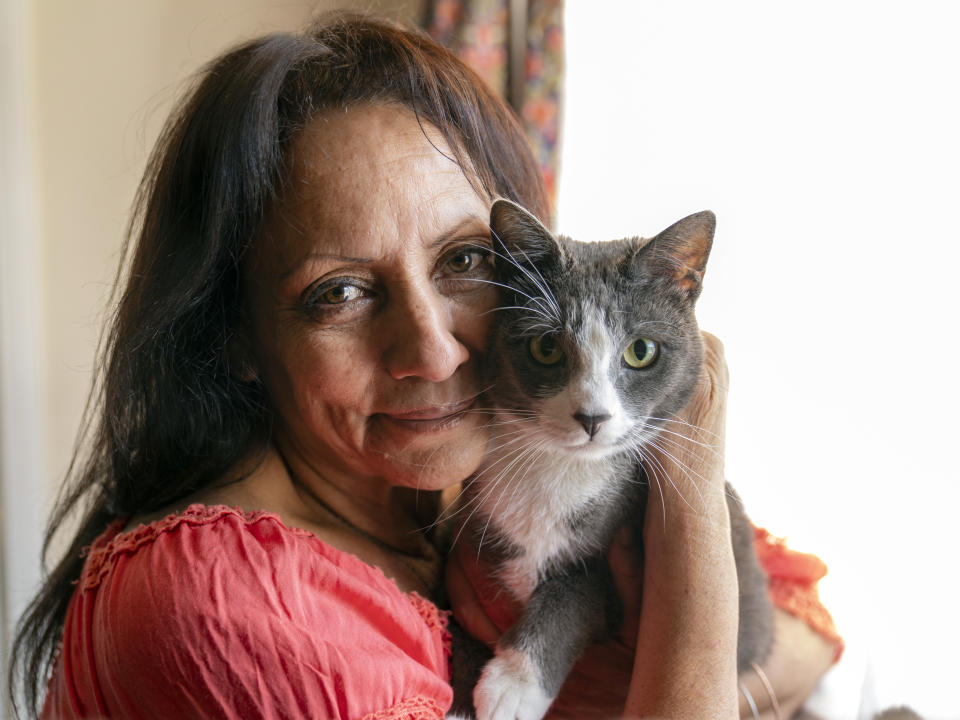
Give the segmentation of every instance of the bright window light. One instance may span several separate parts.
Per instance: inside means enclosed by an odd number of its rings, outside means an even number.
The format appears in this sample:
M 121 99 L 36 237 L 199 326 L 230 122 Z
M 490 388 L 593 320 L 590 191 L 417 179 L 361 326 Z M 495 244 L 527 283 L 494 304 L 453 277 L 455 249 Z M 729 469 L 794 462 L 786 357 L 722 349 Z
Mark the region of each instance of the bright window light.
M 731 372 L 727 476 L 741 492 L 754 521 L 787 538 L 793 547 L 819 554 L 831 567 L 820 591 L 848 641 L 847 654 L 812 704 L 825 718 L 867 717 L 892 704 L 907 703 L 928 718 L 958 717 L 954 675 L 960 632 L 957 514 L 960 508 L 958 340 L 958 293 L 954 283 L 960 259 L 960 235 L 956 210 L 960 193 L 960 123 L 958 5 L 948 2 L 897 3 L 821 0 L 803 3 L 735 2 L 570 2 L 566 8 L 567 84 L 557 230 L 584 241 L 655 233 L 689 213 L 710 207 L 718 214 L 718 231 L 698 311 L 701 325 L 724 340 Z

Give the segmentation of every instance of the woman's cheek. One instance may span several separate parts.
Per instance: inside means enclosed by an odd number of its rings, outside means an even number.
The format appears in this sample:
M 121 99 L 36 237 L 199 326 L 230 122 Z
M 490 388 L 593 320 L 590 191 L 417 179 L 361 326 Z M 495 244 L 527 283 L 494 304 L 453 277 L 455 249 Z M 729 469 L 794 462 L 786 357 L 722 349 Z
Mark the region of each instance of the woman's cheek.
M 484 290 L 467 299 L 462 305 L 464 318 L 463 325 L 466 329 L 462 336 L 466 342 L 473 350 L 483 352 L 486 348 L 488 338 L 499 300 L 499 296 L 494 287 L 490 286 Z

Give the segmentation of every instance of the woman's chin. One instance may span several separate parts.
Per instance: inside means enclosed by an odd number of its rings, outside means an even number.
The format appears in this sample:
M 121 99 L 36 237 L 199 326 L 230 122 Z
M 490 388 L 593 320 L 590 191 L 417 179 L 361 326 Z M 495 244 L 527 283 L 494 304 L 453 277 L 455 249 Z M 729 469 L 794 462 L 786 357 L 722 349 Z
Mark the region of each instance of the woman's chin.
M 391 478 L 393 484 L 426 490 L 441 490 L 463 481 L 478 467 L 486 450 L 487 434 L 484 420 L 481 416 L 469 414 L 459 418 L 453 423 L 426 423 L 419 426 L 399 425 L 388 420 L 381 422 L 377 432 L 376 451 L 382 458 L 381 474 Z

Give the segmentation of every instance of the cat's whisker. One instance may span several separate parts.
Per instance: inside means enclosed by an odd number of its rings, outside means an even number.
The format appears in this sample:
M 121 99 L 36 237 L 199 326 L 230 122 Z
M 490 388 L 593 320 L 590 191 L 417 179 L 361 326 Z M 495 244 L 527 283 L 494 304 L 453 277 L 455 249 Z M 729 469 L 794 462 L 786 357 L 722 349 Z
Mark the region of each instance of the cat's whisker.
M 425 529 L 431 529 L 452 519 L 469 507 L 471 503 L 478 502 L 479 495 L 465 503 L 460 503 L 460 499 L 464 496 L 466 485 L 464 486 L 447 508 L 444 508 L 440 515 L 434 522 L 429 524 Z M 492 464 L 479 471 L 468 480 L 474 482 L 483 479 L 485 475 L 496 469 L 496 465 Z M 517 443 L 524 439 L 521 433 L 513 433 L 516 437 L 497 446 L 501 449 Z M 483 481 L 493 485 L 497 480 L 496 475 L 493 480 Z M 524 446 L 517 450 L 510 452 L 523 452 Z M 526 446 L 530 446 L 533 442 L 528 442 Z M 454 544 L 460 533 L 458 532 Z
M 679 448 L 685 447 L 682 443 L 674 438 L 681 438 L 688 441 L 696 446 L 704 449 L 716 456 L 720 454 L 716 447 L 710 444 L 698 441 L 689 436 L 679 432 L 672 431 L 647 423 L 640 423 L 643 429 L 653 430 L 657 431 L 657 435 L 661 440 Z
M 492 285 L 513 292 L 526 298 L 533 303 L 540 303 L 544 301 L 538 295 L 532 295 L 513 285 L 509 285 L 492 280 L 481 278 L 468 278 L 468 281 Z M 493 311 L 504 309 L 535 310 L 529 306 L 522 306 L 514 308 L 507 306 L 501 306 L 493 309 Z
M 561 322 L 561 314 L 554 298 L 553 299 L 552 292 L 549 297 L 538 296 L 533 299 L 534 304 L 542 308 L 545 314 L 552 316 L 558 324 Z M 547 294 L 551 291 L 547 290 Z
M 487 407 L 471 408 L 468 412 L 480 413 L 494 415 L 505 415 L 531 417 L 535 417 L 539 415 L 538 411 L 519 408 Z
M 493 477 L 483 481 L 480 492 L 475 495 L 467 502 L 459 505 L 456 510 L 448 515 L 446 519 L 451 519 L 473 505 L 475 506 L 462 523 L 452 543 L 456 544 L 465 528 L 469 525 L 470 521 L 483 504 L 483 500 L 497 488 L 518 458 L 529 452 L 530 448 L 534 446 L 534 442 L 529 442 L 511 455 L 507 456 L 512 458 L 511 462 L 496 472 Z M 473 478 L 470 483 L 478 482 L 487 471 L 494 469 L 494 466 L 490 466 Z M 463 496 L 466 488 L 458 494 L 458 499 Z
M 496 436 L 492 436 L 489 441 L 489 449 L 496 451 L 502 451 L 509 448 L 511 444 L 515 443 L 519 439 L 524 438 L 528 435 L 522 429 L 516 430 L 516 429 L 511 432 L 505 432 Z
M 517 432 L 524 432 L 523 427 L 517 428 L 517 426 L 522 426 L 530 422 L 531 418 L 524 418 L 522 419 L 498 421 L 494 423 L 490 423 L 488 427 L 494 430 L 499 430 L 504 428 L 508 428 Z M 498 436 L 491 436 L 491 439 L 496 439 Z
M 542 323 L 537 323 L 524 328 L 525 333 L 532 336 L 541 335 L 551 335 L 557 333 L 558 331 L 556 327 Z
M 673 460 L 678 466 L 682 465 L 668 452 L 656 444 L 655 439 L 648 439 L 645 443 L 633 446 L 634 453 L 640 453 L 642 457 L 660 469 L 664 477 L 675 489 L 680 497 L 686 504 L 686 499 L 672 479 L 659 457 L 654 453 L 649 451 L 651 448 L 659 451 L 664 456 Z
M 665 480 L 673 487 L 677 495 L 681 500 L 685 504 L 692 510 L 694 509 L 661 462 L 656 456 L 651 454 L 649 458 L 652 461 L 659 467 Z M 664 524 L 666 523 L 666 499 L 661 485 L 661 499 L 663 504 Z
M 540 413 L 530 411 L 520 415 L 516 415 L 509 417 L 513 413 L 508 413 L 500 412 L 495 415 L 496 419 L 487 423 L 487 427 L 492 428 L 501 427 L 507 425 L 533 425 L 542 419 Z
M 562 332 L 562 324 L 558 322 L 554 319 L 538 312 L 533 317 L 523 316 L 516 321 L 517 335 L 535 335 L 537 330 L 548 333 L 558 333 Z
M 532 275 L 525 265 L 518 262 L 513 254 L 495 231 L 491 231 L 492 236 L 497 240 L 506 253 L 506 255 L 493 250 L 495 255 L 504 259 L 510 263 L 526 276 L 529 281 L 536 287 L 545 298 L 555 312 L 558 320 L 561 316 L 559 305 L 549 287 L 536 266 L 530 259 L 525 252 L 521 250 L 521 254 L 533 268 L 539 278 L 539 280 Z
M 514 310 L 519 311 L 532 312 L 545 318 L 545 319 L 553 321 L 554 319 L 545 313 L 535 308 L 528 306 L 518 306 L 505 305 L 492 308 L 491 309 L 480 314 L 479 317 L 482 317 L 488 314 L 495 312 Z
M 515 454 L 534 444 L 535 440 L 529 437 L 521 431 L 517 431 L 490 438 L 491 443 L 505 437 L 511 437 L 511 439 L 501 443 L 496 443 L 490 446 L 490 450 L 496 450 L 500 455 L 505 451 Z M 493 462 L 488 464 L 472 476 L 471 481 L 483 479 L 484 475 L 493 471 L 499 473 L 496 466 L 515 456 L 507 455 L 497 459 Z M 518 449 L 510 447 L 521 441 L 527 442 Z
M 659 435 L 657 447 L 663 447 L 663 449 L 670 448 L 672 451 L 682 453 L 691 461 L 699 462 L 701 465 L 706 464 L 706 458 L 702 455 L 692 452 L 688 446 L 673 439 Z M 714 452 L 715 457 L 720 457 L 719 453 Z
M 523 430 L 512 429 L 514 430 L 490 437 L 488 443 L 490 450 L 495 450 L 499 452 L 510 449 L 510 446 L 517 442 L 518 439 L 527 439 L 532 441 Z M 480 471 L 482 474 L 486 469 Z M 504 442 L 499 441 L 504 440 Z
M 671 418 L 663 418 L 651 416 L 648 416 L 647 419 L 660 423 L 669 423 L 686 427 L 693 429 L 696 433 L 711 436 L 717 439 L 721 439 L 720 435 L 698 425 L 693 424 L 681 419 L 680 419 L 675 415 Z
M 663 526 L 666 527 L 666 507 L 663 501 L 664 497 L 662 485 L 659 476 L 657 472 L 657 468 L 666 475 L 666 473 L 659 461 L 655 456 L 649 456 L 641 446 L 634 449 L 635 455 L 643 468 L 649 484 L 651 480 L 655 483 L 657 492 L 661 500 L 661 507 L 663 515 Z
M 690 482 L 698 494 L 702 504 L 704 499 L 698 484 L 694 478 L 706 483 L 710 482 L 690 467 L 690 466 L 675 456 L 655 441 L 651 441 L 650 446 L 657 450 L 673 462 Z M 680 492 L 676 485 L 674 485 L 682 499 L 693 509 Z
M 526 462 L 526 466 L 522 468 L 523 474 L 519 476 L 518 472 L 511 470 L 509 479 L 505 490 L 510 489 L 510 485 L 513 484 L 513 491 L 509 500 L 513 500 L 519 487 L 523 482 L 530 470 L 536 463 L 542 455 L 545 450 L 540 446 L 531 446 L 534 448 L 522 458 L 521 462 Z M 504 491 L 500 496 L 492 509 L 488 515 L 488 519 L 477 545 L 478 560 L 489 525 L 496 513 L 496 509 L 503 500 L 506 494 Z
M 511 457 L 509 462 L 496 474 L 494 478 L 488 480 L 474 499 L 477 504 L 465 520 L 461 531 L 467 526 L 474 515 L 482 506 L 484 501 L 506 480 L 508 488 L 514 475 L 513 468 L 537 449 L 537 443 L 531 440 Z M 478 556 L 489 524 L 489 517 L 477 546 Z M 504 498 L 502 492 L 497 504 Z M 459 539 L 459 532 L 456 539 Z
M 541 282 L 537 284 L 548 300 L 551 306 L 559 318 L 561 315 L 559 305 L 549 285 L 543 276 L 535 263 L 530 263 L 539 278 Z M 526 253 L 523 254 L 526 258 Z
M 514 310 L 538 317 L 552 326 L 550 327 L 559 327 L 559 322 L 552 312 L 543 309 L 543 304 L 540 297 L 530 297 L 528 304 L 520 306 L 499 306 L 494 310 Z

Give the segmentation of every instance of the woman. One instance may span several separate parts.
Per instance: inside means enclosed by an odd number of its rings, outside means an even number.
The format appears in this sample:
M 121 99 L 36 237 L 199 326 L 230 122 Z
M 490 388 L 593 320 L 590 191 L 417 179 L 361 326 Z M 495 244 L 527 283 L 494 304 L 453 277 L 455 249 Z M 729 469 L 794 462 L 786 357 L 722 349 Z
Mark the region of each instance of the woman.
M 492 197 L 506 196 L 547 217 L 544 189 L 520 130 L 507 109 L 455 58 L 423 37 L 380 23 L 345 16 L 318 26 L 304 36 L 275 35 L 249 43 L 214 62 L 162 136 L 141 188 L 128 276 L 107 341 L 102 376 L 93 396 L 88 455 L 71 470 L 71 482 L 50 523 L 47 540 L 82 500 L 86 509 L 75 537 L 23 621 L 14 647 L 31 712 L 39 705 L 49 667 L 53 669 L 43 712 L 45 717 L 441 717 L 450 704 L 445 618 L 428 599 L 440 588 L 440 557 L 428 528 L 436 517 L 440 491 L 456 486 L 480 463 L 486 440 L 476 368 L 496 294 L 484 281 L 490 270 L 488 211 Z M 608 679 L 603 711 L 639 715 L 735 715 L 736 583 L 722 505 L 722 463 L 698 468 L 715 482 L 703 492 L 708 514 L 685 513 L 681 503 L 652 504 L 642 599 L 634 598 L 636 625 L 625 628 L 627 652 L 592 667 L 627 673 L 624 682 Z M 686 412 L 690 421 L 722 434 L 724 370 L 716 343 L 701 392 Z M 462 618 L 479 633 L 490 632 L 465 579 L 474 569 L 454 562 L 449 583 Z M 629 605 L 634 561 L 629 548 L 613 552 Z

